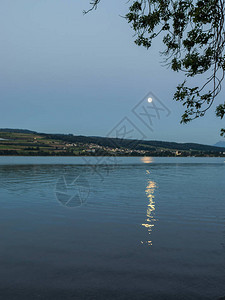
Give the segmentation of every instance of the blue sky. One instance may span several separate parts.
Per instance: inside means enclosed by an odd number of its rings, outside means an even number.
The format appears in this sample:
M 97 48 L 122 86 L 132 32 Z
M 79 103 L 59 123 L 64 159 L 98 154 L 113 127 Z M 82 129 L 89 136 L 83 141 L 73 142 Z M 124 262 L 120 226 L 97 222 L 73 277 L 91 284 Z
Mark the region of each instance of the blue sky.
M 89 1 L 79 0 L 0 0 L 0 38 L 1 42 L 0 53 L 1 62 L 0 73 L 0 91 L 1 95 L 0 128 L 24 128 L 42 132 L 69 133 L 86 135 L 105 136 L 122 118 L 127 117 L 144 133 L 147 139 L 151 139 L 182 142 L 195 142 L 213 144 L 220 140 L 219 132 L 224 123 L 214 116 L 215 104 L 204 119 L 197 120 L 187 125 L 178 124 L 184 107 L 179 103 L 175 103 L 172 99 L 177 84 L 183 80 L 182 74 L 177 74 L 161 66 L 162 59 L 158 53 L 162 49 L 160 40 L 156 41 L 151 50 L 147 50 L 137 46 L 133 42 L 133 33 L 126 21 L 119 15 L 124 15 L 128 9 L 129 3 L 117 0 L 110 1 L 102 0 L 98 10 L 84 16 L 82 12 L 89 7 Z M 150 130 L 131 113 L 132 109 L 150 90 L 172 111 L 169 117 L 162 116 L 159 120 L 154 121 L 154 131 Z M 222 92 L 216 101 L 222 101 Z

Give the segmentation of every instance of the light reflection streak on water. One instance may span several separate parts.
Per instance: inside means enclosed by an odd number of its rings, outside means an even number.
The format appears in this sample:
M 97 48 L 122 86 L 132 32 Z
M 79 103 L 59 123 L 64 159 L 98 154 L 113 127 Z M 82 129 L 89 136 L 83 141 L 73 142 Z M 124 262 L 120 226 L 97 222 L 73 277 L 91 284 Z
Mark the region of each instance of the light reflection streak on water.
M 152 157 L 142 157 L 141 159 L 142 163 L 149 164 L 154 162 L 152 161 L 154 161 Z
M 154 222 L 157 220 L 154 218 L 155 212 L 155 203 L 154 198 L 155 198 L 154 194 L 156 187 L 156 183 L 153 181 L 149 180 L 145 191 L 148 199 L 148 203 L 146 216 L 145 223 L 141 224 L 143 227 L 147 228 L 148 232 L 148 233 L 150 236 L 153 229 L 154 225 L 155 227 Z M 150 246 L 152 246 L 152 242 L 153 241 L 149 240 L 145 242 L 146 243 Z M 141 243 L 144 243 L 143 240 Z

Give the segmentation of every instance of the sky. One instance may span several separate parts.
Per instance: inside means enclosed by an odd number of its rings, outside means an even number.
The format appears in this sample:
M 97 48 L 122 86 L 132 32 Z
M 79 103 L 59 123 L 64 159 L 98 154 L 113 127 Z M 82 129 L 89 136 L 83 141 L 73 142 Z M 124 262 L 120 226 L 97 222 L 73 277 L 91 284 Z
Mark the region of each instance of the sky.
M 89 9 L 89 0 L 0 0 L 0 104 L 0 128 L 13 128 L 28 129 L 40 132 L 63 133 L 71 133 L 76 135 L 105 136 L 118 132 L 117 128 L 133 127 L 126 131 L 132 131 L 131 138 L 139 138 L 140 132 L 145 139 L 181 142 L 191 142 L 209 144 L 214 144 L 222 139 L 219 134 L 220 128 L 224 126 L 223 122 L 215 117 L 215 104 L 205 117 L 194 121 L 187 125 L 181 125 L 180 121 L 184 108 L 181 103 L 172 100 L 177 85 L 183 81 L 183 74 L 175 73 L 162 65 L 162 57 L 158 54 L 163 48 L 160 40 L 155 41 L 151 49 L 147 50 L 134 44 L 134 34 L 130 26 L 123 17 L 129 9 L 129 2 L 116 0 L 110 1 L 102 0 L 97 10 L 83 16 L 83 10 Z M 149 122 L 143 122 L 144 117 L 140 110 L 147 107 L 149 113 L 145 117 Z M 223 92 L 217 98 L 217 102 L 222 102 Z M 147 103 L 149 98 L 153 99 L 151 103 Z M 158 111 L 152 108 L 159 107 Z

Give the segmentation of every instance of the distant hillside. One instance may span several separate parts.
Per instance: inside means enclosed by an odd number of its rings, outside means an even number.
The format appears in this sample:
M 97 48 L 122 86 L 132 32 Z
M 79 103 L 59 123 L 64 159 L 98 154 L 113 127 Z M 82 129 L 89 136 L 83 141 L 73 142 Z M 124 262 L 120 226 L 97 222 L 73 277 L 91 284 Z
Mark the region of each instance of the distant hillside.
M 0 155 L 22 155 L 26 156 L 32 155 L 41 156 L 39 155 L 48 156 L 84 156 L 88 155 L 103 156 L 111 155 L 118 156 L 201 156 L 225 156 L 225 147 L 212 146 L 194 143 L 179 143 L 164 141 L 149 141 L 143 140 L 123 139 L 104 137 L 76 136 L 72 134 L 56 134 L 40 133 L 25 129 L 7 129 L 0 129 Z
M 32 134 L 36 134 L 37 132 L 25 129 L 16 129 L 2 128 L 1 130 L 0 128 L 0 132 L 16 133 L 21 133 L 30 134 L 28 133 Z
M 81 142 L 82 143 L 92 143 L 103 146 L 114 147 L 119 147 L 134 148 L 141 150 L 146 150 L 152 148 L 156 149 L 157 148 L 176 150 L 199 151 L 207 151 L 218 152 L 225 151 L 225 148 L 194 143 L 180 143 L 161 141 L 148 141 L 142 140 L 144 141 L 126 139 L 122 139 L 103 137 L 97 137 L 79 136 L 60 134 L 41 134 L 47 137 L 53 139 L 58 139 L 73 143 Z
M 225 148 L 225 141 L 220 141 L 218 142 L 213 146 Z

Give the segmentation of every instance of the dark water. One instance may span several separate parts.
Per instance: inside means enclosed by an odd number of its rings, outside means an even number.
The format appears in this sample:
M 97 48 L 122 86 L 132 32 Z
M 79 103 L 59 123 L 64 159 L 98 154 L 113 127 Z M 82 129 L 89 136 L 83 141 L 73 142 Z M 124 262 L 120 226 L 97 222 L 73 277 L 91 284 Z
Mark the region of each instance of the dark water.
M 218 299 L 225 296 L 225 163 L 223 158 L 144 158 L 123 158 L 116 162 L 106 158 L 98 161 L 94 158 L 87 162 L 80 158 L 34 158 L 0 157 L 0 299 L 101 299 Z

